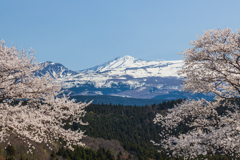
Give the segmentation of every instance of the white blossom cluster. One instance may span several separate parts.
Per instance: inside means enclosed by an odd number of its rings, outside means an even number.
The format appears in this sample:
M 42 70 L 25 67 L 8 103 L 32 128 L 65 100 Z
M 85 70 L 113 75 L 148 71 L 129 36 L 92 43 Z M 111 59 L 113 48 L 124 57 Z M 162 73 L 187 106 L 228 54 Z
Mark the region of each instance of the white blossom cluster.
M 213 30 L 205 31 L 202 36 L 196 36 L 199 38 L 189 43 L 194 47 L 188 49 L 181 54 L 185 57 L 184 63 L 184 67 L 180 70 L 180 74 L 185 75 L 184 84 L 184 89 L 188 91 L 208 93 L 211 92 L 217 95 L 216 99 L 217 98 L 224 99 L 233 99 L 240 98 L 240 60 L 240 34 L 232 32 L 231 29 L 217 29 Z
M 240 119 L 239 108 L 237 105 L 229 103 L 221 103 L 220 101 L 210 102 L 203 99 L 201 100 L 187 100 L 171 109 L 168 110 L 168 114 L 164 117 L 160 114 L 157 114 L 154 120 L 154 123 L 159 123 L 164 129 L 160 135 L 163 139 L 161 142 L 161 146 L 167 150 L 171 151 L 172 156 L 177 156 L 191 158 L 195 158 L 199 155 L 230 154 L 240 154 Z M 185 124 L 189 129 L 187 133 L 181 134 L 176 137 L 172 135 L 175 130 L 180 124 Z M 228 105 L 228 110 L 226 114 L 220 115 L 218 114 L 217 109 L 223 105 Z
M 154 122 L 159 124 L 164 128 L 161 134 L 162 140 L 159 145 L 152 141 L 154 143 L 164 148 L 170 156 L 177 157 L 192 158 L 196 158 L 200 155 L 204 156 L 217 154 L 220 155 L 228 155 L 238 157 L 240 156 L 240 107 L 235 103 L 240 97 L 240 50 L 239 33 L 232 32 L 231 29 L 215 29 L 213 30 L 205 31 L 202 36 L 198 36 L 198 39 L 191 42 L 192 47 L 183 52 L 184 58 L 184 66 L 179 73 L 185 76 L 183 87 L 187 91 L 209 93 L 215 93 L 216 96 L 214 101 L 208 101 L 204 99 L 198 100 L 187 100 L 169 110 L 166 116 L 159 114 L 156 115 Z M 174 136 L 173 132 L 178 128 L 181 123 L 188 127 L 187 131 Z M 220 115 L 218 111 L 219 107 L 225 107 L 225 112 Z
M 60 93 L 61 85 L 55 83 L 53 78 L 48 75 L 36 76 L 36 73 L 41 69 L 40 65 L 34 62 L 34 54 L 30 54 L 23 50 L 19 51 L 14 47 L 9 48 L 4 45 L 4 41 L 0 41 L 0 46 L 0 142 L 4 142 L 11 134 L 16 134 L 18 137 L 23 139 L 29 146 L 29 152 L 36 148 L 30 144 L 28 140 L 40 143 L 45 143 L 49 144 L 61 137 L 66 141 L 66 146 L 71 149 L 73 149 L 70 145 L 85 145 L 79 141 L 85 135 L 81 130 L 75 131 L 63 129 L 64 124 L 63 120 L 69 120 L 83 125 L 87 125 L 87 123 L 83 123 L 80 118 L 84 116 L 85 113 L 84 108 L 90 104 L 80 102 L 76 104 L 75 100 L 70 100 L 68 96 L 58 96 Z M 30 50 L 29 50 L 29 52 L 35 52 Z

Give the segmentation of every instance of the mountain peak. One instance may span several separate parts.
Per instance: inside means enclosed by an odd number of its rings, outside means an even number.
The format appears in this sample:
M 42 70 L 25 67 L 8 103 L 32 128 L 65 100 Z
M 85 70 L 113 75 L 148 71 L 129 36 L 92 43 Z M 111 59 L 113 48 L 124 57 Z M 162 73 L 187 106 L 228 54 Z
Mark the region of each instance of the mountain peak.
M 116 57 L 116 58 L 105 63 L 94 67 L 86 70 L 89 71 L 96 71 L 103 72 L 108 70 L 123 69 L 131 67 L 129 68 L 131 68 L 134 63 L 135 65 L 135 63 L 140 61 L 140 60 L 133 57 L 129 55 L 126 55 L 122 57 Z
M 178 61 L 166 61 L 162 60 L 148 61 L 135 58 L 129 55 L 126 55 L 122 57 L 117 57 L 114 59 L 100 65 L 95 66 L 95 67 L 84 70 L 84 71 L 89 72 L 87 71 L 94 72 L 100 72 L 113 71 L 117 71 L 133 69 L 140 68 L 149 68 L 150 66 L 154 68 L 155 67 L 170 65 L 172 64 L 179 63 Z
M 129 55 L 125 55 L 125 56 L 119 58 L 126 59 L 137 59 Z
M 124 55 L 126 56 L 119 57 L 119 56 L 114 59 L 109 61 L 109 62 L 119 60 L 117 61 L 122 60 L 126 61 L 129 60 L 135 60 L 138 58 L 135 58 L 129 55 Z
M 39 72 L 42 73 L 38 75 L 44 74 L 42 75 L 44 75 L 48 72 L 51 77 L 55 77 L 56 75 L 60 75 L 57 77 L 63 77 L 71 75 L 75 75 L 79 73 L 78 72 L 72 71 L 70 70 L 60 63 L 54 63 L 50 61 L 44 61 L 46 62 L 41 62 L 40 65 L 44 68 Z

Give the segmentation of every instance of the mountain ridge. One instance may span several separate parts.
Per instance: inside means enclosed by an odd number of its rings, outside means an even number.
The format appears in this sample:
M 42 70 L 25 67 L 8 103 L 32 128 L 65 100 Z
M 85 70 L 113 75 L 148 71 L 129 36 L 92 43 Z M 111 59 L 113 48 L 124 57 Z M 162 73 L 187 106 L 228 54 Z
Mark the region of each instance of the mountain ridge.
M 153 61 L 148 60 L 144 60 L 132 57 L 132 56 L 127 55 L 122 57 L 117 57 L 111 60 L 99 65 L 89 68 L 82 70 L 79 71 L 94 71 L 103 72 L 107 70 L 124 69 L 129 68 L 127 69 L 134 68 L 141 68 L 153 66 L 152 67 L 159 65 L 159 63 L 164 64 L 168 63 L 169 64 L 178 62 L 182 62 L 182 60 L 169 61 L 161 60 L 151 60 Z
M 50 76 L 55 76 L 59 74 L 55 81 L 63 84 L 63 89 L 67 92 L 72 92 L 72 95 L 101 95 L 116 96 L 132 98 L 151 99 L 155 97 L 160 97 L 164 95 L 165 98 L 168 95 L 174 99 L 181 98 L 180 92 L 182 91 L 181 81 L 184 78 L 178 74 L 179 69 L 183 66 L 183 60 L 167 61 L 161 60 L 149 61 L 141 60 L 128 55 L 123 57 L 117 57 L 114 59 L 101 64 L 94 67 L 79 71 L 72 71 L 68 69 L 59 63 L 45 62 L 46 66 L 43 70 L 43 74 L 49 72 Z

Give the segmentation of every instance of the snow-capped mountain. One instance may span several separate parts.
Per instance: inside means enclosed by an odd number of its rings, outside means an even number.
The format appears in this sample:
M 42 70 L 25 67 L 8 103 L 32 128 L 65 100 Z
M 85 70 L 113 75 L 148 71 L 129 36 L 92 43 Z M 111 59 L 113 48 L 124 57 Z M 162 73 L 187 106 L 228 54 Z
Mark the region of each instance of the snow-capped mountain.
M 78 72 L 70 70 L 61 64 L 59 63 L 54 63 L 50 61 L 47 61 L 39 64 L 44 67 L 43 68 L 41 71 L 41 74 L 46 74 L 47 72 L 51 75 L 50 76 L 54 77 L 57 76 L 59 78 L 68 76 L 72 76 L 78 74 Z
M 69 70 L 65 67 L 59 63 L 45 62 L 47 65 L 42 71 L 43 75 L 48 71 L 53 77 L 58 74 L 59 74 L 57 81 L 63 83 L 63 89 L 67 91 L 71 91 L 73 95 L 108 95 L 126 97 L 150 99 L 152 98 L 165 97 L 169 99 L 181 98 L 178 97 L 182 90 L 181 83 L 182 77 L 178 75 L 178 70 L 182 67 L 183 63 L 181 60 L 175 61 L 166 61 L 162 60 L 148 61 L 137 59 L 128 55 L 123 57 L 118 57 L 112 60 L 100 65 L 87 69 L 79 71 L 73 71 Z
M 130 56 L 126 56 L 122 57 L 118 57 L 101 65 L 95 66 L 95 67 L 80 71 L 72 71 L 63 66 L 62 64 L 49 62 L 48 61 L 41 64 L 45 66 L 42 71 L 42 74 L 46 74 L 48 72 L 52 77 L 58 75 L 57 81 L 62 83 L 65 90 L 70 91 L 75 95 L 111 95 L 124 97 L 141 98 L 153 98 L 160 95 L 164 95 L 174 91 L 179 91 L 182 89 L 180 83 L 181 77 L 177 74 L 178 70 L 182 67 L 182 61 L 165 61 L 161 60 L 151 61 L 140 60 Z
M 151 61 L 146 61 L 138 59 L 135 58 L 127 55 L 127 56 L 122 57 L 118 57 L 101 65 L 95 66 L 95 67 L 84 70 L 82 71 L 89 72 L 102 72 L 100 73 L 108 72 L 113 75 L 114 74 L 119 74 L 119 73 L 133 76 L 135 78 L 146 77 L 151 76 L 172 77 L 180 77 L 177 72 L 182 66 L 182 62 L 181 60 L 175 61 L 165 61 L 161 60 Z

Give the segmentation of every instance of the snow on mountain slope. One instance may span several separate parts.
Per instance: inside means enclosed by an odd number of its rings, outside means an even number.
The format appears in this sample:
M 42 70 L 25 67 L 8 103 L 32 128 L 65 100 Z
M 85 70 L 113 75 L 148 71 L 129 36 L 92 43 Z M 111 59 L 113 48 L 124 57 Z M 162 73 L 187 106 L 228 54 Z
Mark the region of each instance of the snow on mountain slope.
M 55 64 L 48 62 L 47 68 L 44 68 L 43 71 L 48 72 L 53 76 L 57 74 L 60 74 L 57 79 L 57 81 L 62 83 L 64 89 L 70 91 L 75 95 L 110 95 L 126 97 L 139 98 L 152 98 L 157 96 L 162 95 L 168 94 L 173 91 L 182 91 L 182 86 L 181 88 L 180 83 L 181 77 L 177 74 L 178 70 L 183 66 L 182 61 L 162 61 L 158 60 L 154 61 L 146 61 L 142 60 L 129 56 L 125 56 L 123 57 L 119 57 L 100 65 L 84 70 L 75 72 L 70 70 L 59 64 Z
M 49 61 L 40 64 L 46 66 L 39 72 L 42 74 L 46 74 L 47 72 L 53 77 L 57 76 L 56 81 L 61 83 L 65 92 L 72 92 L 72 95 L 106 95 L 126 97 L 134 98 L 151 99 L 166 99 L 189 98 L 209 98 L 209 95 L 194 95 L 191 93 L 185 93 L 181 92 L 182 90 L 181 83 L 182 77 L 178 75 L 178 70 L 183 66 L 183 62 L 181 60 L 177 61 L 163 61 L 165 60 L 147 61 L 141 60 L 130 56 L 126 56 L 122 57 L 118 57 L 101 65 L 95 66 L 95 67 L 79 71 L 72 71 L 68 69 L 59 63 L 53 63 Z M 210 95 L 210 99 L 214 98 Z
M 47 72 L 51 75 L 50 76 L 54 77 L 57 76 L 58 78 L 62 78 L 63 77 L 76 75 L 79 72 L 73 71 L 72 71 L 66 68 L 66 67 L 59 63 L 54 63 L 50 61 L 47 61 L 39 64 L 44 67 L 41 71 L 41 74 L 46 74 Z
M 89 69 L 83 70 L 86 72 L 109 72 L 107 73 L 114 75 L 112 74 L 130 75 L 135 78 L 139 78 L 149 76 L 157 76 L 166 77 L 170 76 L 175 77 L 180 77 L 177 72 L 182 66 L 182 62 L 181 60 L 175 61 L 162 61 L 158 60 L 154 61 L 146 61 L 138 59 L 135 58 L 127 55 L 127 56 L 122 57 L 118 57 L 113 60 Z

